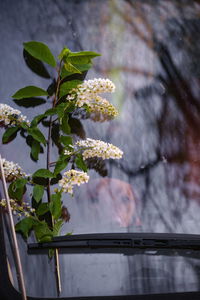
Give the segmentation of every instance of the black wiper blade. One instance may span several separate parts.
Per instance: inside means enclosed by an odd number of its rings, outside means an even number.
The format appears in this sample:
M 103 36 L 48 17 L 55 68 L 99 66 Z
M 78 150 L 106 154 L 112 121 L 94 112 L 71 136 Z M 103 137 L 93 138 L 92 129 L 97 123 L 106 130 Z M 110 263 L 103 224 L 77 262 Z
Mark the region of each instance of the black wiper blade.
M 200 253 L 200 235 L 182 234 L 137 233 L 108 233 L 104 234 L 86 234 L 56 237 L 50 242 L 28 244 L 28 251 L 30 254 L 45 253 L 49 249 L 59 249 L 59 253 L 121 253 L 128 255 L 147 253 L 154 253 L 149 251 L 153 250 L 156 255 L 184 255 L 185 256 L 190 255 L 199 257 Z

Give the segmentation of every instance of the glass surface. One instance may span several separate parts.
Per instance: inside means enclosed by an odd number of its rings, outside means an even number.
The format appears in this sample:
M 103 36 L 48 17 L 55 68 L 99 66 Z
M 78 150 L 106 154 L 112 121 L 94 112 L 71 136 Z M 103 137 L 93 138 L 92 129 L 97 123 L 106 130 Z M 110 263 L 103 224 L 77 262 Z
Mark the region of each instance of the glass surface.
M 74 127 L 74 139 L 81 137 L 89 137 L 113 143 L 124 151 L 123 160 L 96 161 L 91 164 L 89 184 L 76 189 L 74 199 L 67 195 L 63 199 L 71 214 L 71 221 L 64 226 L 62 234 L 71 231 L 77 233 L 129 231 L 134 232 L 155 232 L 200 233 L 199 212 L 199 197 L 200 193 L 199 182 L 200 161 L 199 156 L 199 114 L 200 110 L 199 97 L 199 78 L 200 74 L 199 57 L 199 19 L 200 7 L 198 1 L 158 1 L 155 6 L 154 1 L 131 1 L 115 0 L 87 1 L 50 1 L 50 5 L 44 1 L 37 6 L 31 3 L 23 4 L 24 11 L 18 10 L 18 2 L 6 10 L 6 0 L 4 4 L 6 13 L 2 13 L 2 20 L 8 36 L 12 34 L 13 38 L 6 41 L 2 33 L 2 57 L 9 58 L 6 65 L 4 59 L 1 63 L 2 100 L 18 89 L 31 83 L 46 88 L 48 83 L 31 72 L 23 62 L 21 45 L 24 40 L 41 40 L 47 43 L 56 55 L 65 44 L 74 51 L 89 49 L 102 53 L 101 57 L 95 59 L 94 68 L 88 73 L 87 78 L 106 77 L 112 79 L 116 86 L 116 91 L 109 100 L 119 109 L 119 117 L 109 122 L 98 123 L 77 115 L 72 117 L 80 124 Z M 24 139 L 20 138 L 9 145 L 2 145 L 2 154 L 9 160 L 17 161 L 28 173 L 34 172 L 37 167 L 45 167 L 45 154 L 41 156 L 37 166 L 25 159 L 29 154 L 29 148 L 24 146 Z M 44 111 L 50 104 L 33 108 L 35 113 Z M 32 110 L 20 107 L 23 113 L 31 119 Z M 13 33 L 12 18 L 17 19 L 18 29 Z M 52 148 L 52 162 L 57 153 L 57 149 Z M 38 10 L 43 13 L 42 20 L 38 15 Z M 31 35 L 33 23 L 36 31 Z M 27 16 L 31 10 L 31 22 Z M 17 13 L 24 15 L 21 20 Z M 8 57 L 7 49 L 12 52 Z M 19 74 L 14 77 L 10 74 Z M 47 129 L 41 128 L 44 133 Z M 27 25 L 23 26 L 26 19 Z
M 97 77 L 108 77 L 116 84 L 116 92 L 109 99 L 119 110 L 119 117 L 111 122 L 97 123 L 89 119 L 83 119 L 79 116 L 72 116 L 80 121 L 74 139 L 79 136 L 100 139 L 114 144 L 124 150 L 124 158 L 119 161 L 96 161 L 91 166 L 89 184 L 76 189 L 74 199 L 66 195 L 63 201 L 70 211 L 71 219 L 62 229 L 62 233 L 131 232 L 166 232 L 200 234 L 200 208 L 199 204 L 200 190 L 200 132 L 200 111 L 199 92 L 200 68 L 199 59 L 200 35 L 199 26 L 200 6 L 198 1 L 150 1 L 97 0 L 71 1 L 18 1 L 11 4 L 9 0 L 2 2 L 2 12 L 0 21 L 4 29 L 1 33 L 1 69 L 0 76 L 2 101 L 21 87 L 32 84 L 47 88 L 47 80 L 39 78 L 28 70 L 22 58 L 22 42 L 30 40 L 38 40 L 47 43 L 56 56 L 64 45 L 75 51 L 90 50 L 102 53 L 102 57 L 95 59 L 94 68 L 88 74 L 87 79 Z M 132 256 L 95 254 L 91 255 L 60 255 L 62 284 L 63 288 L 62 296 L 142 294 L 149 293 L 195 291 L 199 289 L 199 261 L 195 259 L 145 255 Z M 34 257 L 26 254 L 26 243 L 19 237 L 28 294 L 36 296 L 56 296 L 53 262 L 49 263 L 47 256 Z M 24 140 L 20 138 L 10 144 L 1 146 L 1 153 L 5 158 L 19 163 L 27 173 L 32 173 L 37 168 L 44 166 L 45 156 L 41 156 L 37 166 L 28 162 L 29 148 L 24 147 Z M 35 113 L 40 113 L 50 107 L 47 104 L 33 109 Z M 21 111 L 31 119 L 31 111 L 21 107 Z M 52 160 L 57 156 L 57 150 L 52 148 Z M 6 103 L 11 105 L 10 98 Z M 29 190 L 26 197 L 29 201 Z

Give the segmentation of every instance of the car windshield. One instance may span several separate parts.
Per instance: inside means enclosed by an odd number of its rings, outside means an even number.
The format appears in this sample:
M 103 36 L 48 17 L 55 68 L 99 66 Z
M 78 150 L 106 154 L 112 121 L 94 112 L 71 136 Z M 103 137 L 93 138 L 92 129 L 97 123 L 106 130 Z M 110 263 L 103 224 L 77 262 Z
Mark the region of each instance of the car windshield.
M 71 126 L 75 141 L 79 138 L 90 138 L 99 139 L 115 145 L 125 152 L 121 160 L 91 160 L 89 169 L 90 181 L 76 189 L 73 198 L 69 195 L 65 194 L 64 203 L 70 214 L 70 220 L 62 227 L 61 235 L 95 233 L 175 233 L 190 234 L 200 234 L 200 130 L 200 102 L 199 98 L 200 68 L 199 58 L 200 48 L 200 6 L 199 1 L 161 0 L 157 1 L 145 0 L 133 0 L 35 1 L 27 3 L 21 0 L 10 7 L 8 0 L 4 2 L 0 21 L 5 29 L 1 34 L 1 68 L 0 79 L 2 86 L 2 99 L 16 90 L 33 82 L 46 89 L 46 81 L 37 77 L 27 69 L 20 52 L 19 45 L 27 40 L 45 41 L 56 55 L 64 45 L 75 51 L 91 50 L 103 54 L 100 58 L 95 59 L 93 69 L 87 73 L 87 79 L 103 77 L 112 79 L 116 86 L 116 92 L 108 99 L 119 109 L 119 115 L 115 120 L 102 122 L 97 125 L 97 120 L 74 114 L 71 119 Z M 66 297 L 108 295 L 122 295 L 195 291 L 199 290 L 199 259 L 179 256 L 157 255 L 150 253 L 129 255 L 119 254 L 79 254 L 60 255 L 63 290 L 61 295 Z M 19 236 L 20 248 L 23 253 L 23 264 L 26 276 L 28 294 L 32 296 L 56 296 L 53 261 L 49 261 L 47 256 L 27 254 L 27 246 Z M 24 140 L 19 138 L 12 143 L 1 146 L 2 157 L 19 163 L 28 174 L 34 172 L 36 165 L 30 163 L 27 159 L 30 149 L 24 147 Z M 47 103 L 34 107 L 34 112 L 39 113 L 51 107 Z M 21 110 L 31 120 L 31 111 L 22 106 Z M 8 246 L 11 269 L 14 268 L 12 252 Z M 45 162 L 42 154 L 37 165 L 42 168 Z M 52 150 L 52 157 L 56 155 L 56 151 Z M 13 281 L 17 288 L 15 275 Z

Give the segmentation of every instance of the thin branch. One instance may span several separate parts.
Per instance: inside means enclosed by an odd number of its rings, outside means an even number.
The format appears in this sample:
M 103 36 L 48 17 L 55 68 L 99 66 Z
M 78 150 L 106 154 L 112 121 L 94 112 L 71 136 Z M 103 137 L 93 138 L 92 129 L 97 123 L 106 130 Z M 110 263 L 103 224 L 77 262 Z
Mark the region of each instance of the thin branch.
M 56 275 L 57 287 L 58 296 L 60 295 L 61 291 L 61 285 L 60 270 L 59 261 L 58 248 L 57 250 L 56 248 L 54 257 L 55 259 L 55 271 Z M 52 126 L 53 122 L 52 120 L 52 116 L 50 116 L 49 128 L 48 132 L 47 149 L 47 158 L 46 163 L 48 171 L 50 166 L 51 147 L 51 142 Z M 52 107 L 53 109 L 56 105 L 57 98 L 59 93 L 60 83 L 60 73 L 62 62 L 61 60 L 59 65 L 58 72 L 58 76 L 56 86 L 56 91 L 55 95 L 53 99 Z M 48 179 L 47 191 L 47 195 L 48 201 L 49 203 L 51 200 L 51 194 L 50 179 Z M 51 220 L 51 224 L 53 228 L 54 222 L 54 220 L 52 216 Z
M 3 188 L 6 201 L 7 205 L 8 213 L 11 229 L 12 236 L 14 245 L 14 249 L 16 260 L 16 266 L 18 274 L 18 280 L 22 295 L 22 299 L 24 300 L 28 300 L 27 299 L 25 284 L 23 273 L 22 265 L 20 256 L 18 244 L 15 229 L 14 222 L 11 209 L 9 195 L 8 196 L 8 191 L 6 183 L 4 171 L 2 159 L 0 154 L 0 169 L 2 180 Z

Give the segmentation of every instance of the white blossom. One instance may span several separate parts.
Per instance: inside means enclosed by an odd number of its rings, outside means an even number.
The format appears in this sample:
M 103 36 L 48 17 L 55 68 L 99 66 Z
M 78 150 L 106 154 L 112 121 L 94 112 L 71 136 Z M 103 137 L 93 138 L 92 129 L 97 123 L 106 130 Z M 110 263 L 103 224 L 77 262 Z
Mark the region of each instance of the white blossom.
M 109 143 L 104 142 L 100 140 L 90 139 L 92 138 L 86 138 L 88 139 L 84 140 L 77 141 L 75 145 L 81 150 L 82 150 L 83 160 L 94 157 L 99 157 L 103 159 L 107 159 L 111 158 L 114 159 L 118 159 L 122 158 L 123 152 L 122 150 L 121 150 L 117 147 Z
M 118 111 L 117 110 L 108 100 L 101 97 L 97 95 L 93 98 L 90 101 L 87 106 L 88 106 L 88 111 L 90 114 L 90 118 L 95 121 L 99 121 L 101 122 L 112 119 L 118 115 Z
M 68 155 L 68 156 L 73 154 L 73 152 L 68 150 L 64 150 L 64 155 Z
M 71 194 L 73 194 L 73 186 L 76 185 L 80 186 L 80 185 L 88 182 L 89 178 L 89 177 L 86 172 L 74 170 L 75 169 L 71 169 L 63 174 L 63 177 L 58 183 L 64 193 L 65 192 Z
M 27 117 L 21 114 L 22 113 L 18 110 L 13 108 L 8 105 L 4 104 L 0 104 L 0 124 L 4 126 L 13 125 L 20 125 L 20 123 L 25 122 L 26 122 L 28 126 L 30 123 L 27 119 Z
M 35 212 L 35 209 L 30 207 L 29 203 L 24 202 L 20 203 L 16 200 L 12 199 L 10 199 L 10 203 L 11 209 L 14 215 L 23 216 L 28 217 Z M 7 203 L 5 199 L 3 199 L 0 201 L 0 205 L 5 208 L 7 208 Z
M 92 119 L 95 120 L 102 121 L 107 120 L 116 116 L 117 116 L 118 112 L 117 111 L 113 105 L 109 103 L 109 101 L 99 96 L 98 94 L 106 93 L 110 92 L 114 92 L 115 88 L 115 86 L 113 82 L 108 79 L 104 79 L 100 78 L 98 79 L 94 78 L 96 79 L 84 81 L 83 83 L 79 85 L 75 88 L 70 91 L 68 96 L 67 97 L 67 101 L 71 101 L 75 100 L 75 105 L 80 108 L 81 107 L 86 106 L 91 114 Z
M 18 164 L 11 161 L 7 161 L 6 159 L 2 158 L 2 161 L 4 172 L 5 177 L 7 182 L 10 182 L 16 180 L 18 178 L 24 177 L 28 176 L 26 174 Z M 0 173 L 0 179 L 1 177 L 1 171 Z

